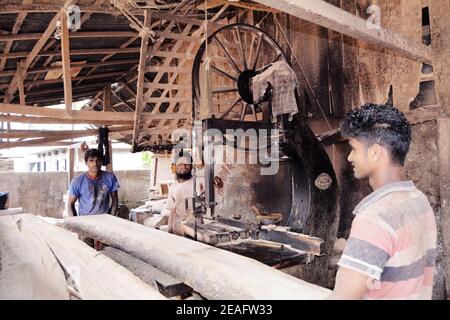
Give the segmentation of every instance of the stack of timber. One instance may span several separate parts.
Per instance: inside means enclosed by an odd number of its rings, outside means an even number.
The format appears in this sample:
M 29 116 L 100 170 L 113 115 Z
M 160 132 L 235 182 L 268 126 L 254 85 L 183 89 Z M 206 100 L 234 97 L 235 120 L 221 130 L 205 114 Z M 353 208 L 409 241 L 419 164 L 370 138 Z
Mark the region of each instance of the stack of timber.
M 77 235 L 32 215 L 23 214 L 4 216 L 0 217 L 0 299 L 122 299 L 166 299 L 158 291 L 145 283 L 123 267 L 104 255 L 99 253 L 78 239 Z
M 332 292 L 327 289 L 308 283 L 274 269 L 254 260 L 198 242 L 150 228 L 108 215 L 97 215 L 95 216 L 74 217 L 65 219 L 64 227 L 81 235 L 90 237 L 128 253 L 180 280 L 207 299 L 250 299 L 322 299 Z

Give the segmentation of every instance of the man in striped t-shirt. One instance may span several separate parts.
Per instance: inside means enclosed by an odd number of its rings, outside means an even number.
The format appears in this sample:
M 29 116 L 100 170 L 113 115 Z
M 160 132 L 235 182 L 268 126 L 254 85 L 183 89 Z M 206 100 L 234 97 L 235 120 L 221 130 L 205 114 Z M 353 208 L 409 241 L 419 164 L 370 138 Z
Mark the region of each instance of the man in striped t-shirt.
M 341 128 L 343 135 L 348 137 L 352 150 L 348 159 L 353 165 L 355 177 L 359 179 L 368 178 L 374 192 L 360 202 L 353 212 L 355 216 L 347 245 L 338 264 L 340 267 L 337 274 L 335 288 L 330 299 L 431 299 L 435 266 L 437 230 L 434 214 L 425 195 L 416 188 L 413 183 L 406 178 L 404 163 L 411 139 L 411 129 L 409 123 L 400 111 L 391 106 L 367 104 L 360 109 L 352 111 L 344 118 Z

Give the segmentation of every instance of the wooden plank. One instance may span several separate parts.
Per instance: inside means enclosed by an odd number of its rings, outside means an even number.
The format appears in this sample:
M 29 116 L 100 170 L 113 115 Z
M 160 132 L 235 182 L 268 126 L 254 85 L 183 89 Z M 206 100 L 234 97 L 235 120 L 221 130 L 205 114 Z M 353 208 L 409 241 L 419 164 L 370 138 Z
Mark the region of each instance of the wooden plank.
M 180 281 L 161 271 L 147 263 L 125 252 L 112 247 L 106 247 L 101 253 L 105 255 L 124 267 L 149 285 L 159 290 L 159 292 L 168 298 L 184 295 L 188 295 L 192 292 L 192 288 Z
M 20 62 L 19 62 L 17 66 L 17 76 L 18 80 L 19 98 L 20 104 L 25 105 L 25 99 L 24 80 L 24 70 Z
M 151 66 L 146 68 L 146 72 L 154 72 L 173 73 L 184 74 L 188 74 L 192 73 L 192 69 L 190 68 L 185 68 L 171 67 Z
M 139 48 L 132 47 L 130 48 L 109 48 L 87 49 L 75 49 L 71 51 L 71 56 L 78 55 L 96 55 L 124 53 L 137 53 L 140 51 Z M 26 52 L 22 52 L 2 53 L 0 55 L 0 59 L 5 58 L 23 58 L 27 57 L 32 53 L 24 51 Z M 41 52 L 36 54 L 35 57 L 53 56 L 61 56 L 62 52 L 58 50 L 53 51 L 47 51 Z M 162 52 L 161 56 L 167 55 L 169 53 Z
M 158 89 L 177 90 L 192 90 L 192 86 L 190 85 L 175 84 L 157 83 L 145 83 L 144 86 L 144 88 L 149 89 Z
M 78 67 L 82 66 L 83 68 L 107 66 L 118 65 L 136 64 L 140 61 L 137 59 L 125 59 L 123 60 L 118 60 L 99 62 L 90 62 L 82 64 L 78 62 L 72 62 L 71 65 L 73 67 Z M 30 74 L 36 74 L 45 73 L 51 71 L 61 70 L 61 66 L 49 66 L 47 67 L 29 69 L 27 73 Z M 15 74 L 18 70 L 12 69 L 13 70 L 8 70 L 0 72 L 0 76 L 11 76 Z
M 263 226 L 259 234 L 259 238 L 265 240 L 278 242 L 291 245 L 294 248 L 314 255 L 319 256 L 323 255 L 322 245 L 324 241 L 321 239 L 298 233 L 289 231 L 281 227 L 273 226 Z
M 371 44 L 385 48 L 406 56 L 414 60 L 431 64 L 432 62 L 432 53 L 431 49 L 420 42 L 409 38 L 396 32 L 382 28 L 378 30 L 374 28 L 368 28 L 368 21 L 354 15 L 322 0 L 311 1 L 309 0 L 255 0 L 260 3 L 321 26 L 341 33 Z
M 63 75 L 62 75 L 64 86 L 64 96 L 66 116 L 70 116 L 72 112 L 72 78 L 71 71 L 70 52 L 69 35 L 69 31 L 67 25 L 67 17 L 66 12 L 62 11 L 58 14 L 60 15 L 61 29 L 61 41 L 62 63 L 62 67 Z M 26 104 L 21 102 L 22 105 Z
M 69 283 L 81 299 L 86 300 L 96 299 L 97 300 L 164 300 L 165 298 L 154 289 L 143 282 L 126 269 L 104 255 L 98 254 L 98 252 L 84 243 L 74 234 L 57 226 L 49 224 L 39 218 L 28 215 L 21 216 L 23 232 L 35 232 L 39 233 L 55 256 L 62 268 L 71 277 Z
M 20 217 L 24 215 L 11 215 L 7 216 L 0 216 L 0 250 L 1 254 L 0 265 L 1 274 L 0 281 L 0 300 L 23 300 L 25 299 L 38 300 L 56 299 L 65 300 L 69 300 L 69 292 L 67 288 L 67 283 L 63 272 L 54 256 L 41 235 L 32 230 L 25 228 Z
M 66 116 L 65 110 L 49 108 L 35 107 L 11 104 L 0 104 L 0 112 L 11 113 L 26 115 L 42 116 L 59 119 L 88 120 L 104 120 L 111 121 L 115 120 L 124 121 L 132 121 L 134 115 L 130 112 L 123 112 L 119 113 L 115 112 L 106 112 L 84 111 L 74 110 L 70 117 Z
M 56 118 L 42 117 L 26 116 L 22 116 L 0 115 L 0 121 L 19 123 L 28 123 L 51 124 L 86 124 L 105 125 L 130 124 L 133 122 L 129 121 L 107 120 L 96 120 L 76 119 L 78 120 L 70 119 Z
M 61 4 L 24 4 L 20 5 L 14 4 L 0 4 L 0 14 L 25 13 L 40 13 L 44 12 L 56 13 L 61 10 Z M 89 5 L 89 6 L 81 4 L 79 5 L 81 12 L 92 13 L 100 13 L 105 14 L 120 15 L 120 12 L 111 5 L 93 6 Z M 140 14 L 138 11 L 134 14 Z
M 262 264 L 254 260 L 201 243 L 193 241 L 115 217 L 108 215 L 97 215 L 68 218 L 64 220 L 64 227 L 83 235 L 91 237 L 126 252 L 133 252 L 134 256 L 184 282 L 207 299 L 320 299 L 325 298 L 332 291 L 308 283 Z
M 134 114 L 134 129 L 132 141 L 132 151 L 134 152 L 139 142 L 139 131 L 141 123 L 141 113 L 144 108 L 145 103 L 144 98 L 144 83 L 145 79 L 144 76 L 146 67 L 147 55 L 149 44 L 149 38 L 146 32 L 142 37 L 141 42 L 140 54 L 140 58 L 138 70 L 138 76 L 136 92 L 136 106 Z M 149 10 L 146 10 L 144 14 L 144 27 L 147 28 L 150 26 L 151 18 L 151 14 Z
M 107 31 L 109 32 L 101 31 L 90 31 L 88 32 L 84 31 L 76 32 L 70 32 L 69 34 L 71 39 L 94 38 L 100 38 L 123 37 L 127 38 L 137 36 L 137 32 L 133 31 Z M 27 33 L 15 34 L 11 33 L 11 34 L 0 35 L 0 41 L 20 41 L 37 40 L 41 37 L 41 33 Z
M 63 130 L 59 131 L 43 130 L 16 130 L 8 132 L 4 132 L 0 133 L 0 138 L 12 138 L 21 139 L 25 138 L 46 137 L 55 137 L 53 136 L 69 137 L 73 138 L 78 137 L 94 135 L 98 135 L 98 129 L 91 129 L 89 130 Z M 109 133 L 128 131 L 132 130 L 132 126 L 118 126 L 116 127 L 109 127 Z
M 123 72 L 107 72 L 109 73 L 104 73 L 91 75 L 74 77 L 73 76 L 72 81 L 81 80 L 88 80 L 104 78 L 114 78 L 119 77 L 123 75 Z M 62 79 L 52 79 L 50 80 L 49 80 L 28 81 L 24 83 L 24 87 L 27 87 L 41 85 L 55 84 L 62 83 L 65 81 Z M 8 86 L 7 84 L 0 84 L 0 89 L 4 88 Z
M 145 102 L 150 103 L 159 103 L 170 102 L 175 103 L 190 102 L 191 100 L 190 98 L 178 97 L 171 98 L 167 97 L 150 97 L 152 98 L 147 98 L 146 97 Z
M 105 86 L 103 92 L 103 112 L 110 111 L 114 111 L 112 110 L 111 99 L 111 93 L 112 95 L 111 85 L 109 84 Z

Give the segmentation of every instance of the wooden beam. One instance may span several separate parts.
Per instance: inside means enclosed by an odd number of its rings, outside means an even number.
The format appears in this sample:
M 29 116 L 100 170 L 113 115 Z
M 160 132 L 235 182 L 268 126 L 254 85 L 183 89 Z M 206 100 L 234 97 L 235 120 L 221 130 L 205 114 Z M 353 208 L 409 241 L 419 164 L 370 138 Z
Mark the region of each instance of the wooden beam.
M 101 55 L 115 53 L 113 54 L 124 53 L 137 53 L 141 50 L 138 48 L 133 47 L 129 48 L 109 48 L 87 49 L 75 49 L 71 51 L 71 56 L 80 55 Z M 5 58 L 24 58 L 29 56 L 31 52 L 14 52 L 10 53 L 4 53 L 0 54 L 0 59 Z M 61 51 L 46 51 L 44 52 L 36 53 L 33 57 L 54 56 L 59 56 L 62 54 Z M 170 54 L 168 53 L 161 53 L 161 57 L 164 54 Z
M 141 40 L 140 57 L 139 65 L 138 70 L 138 76 L 136 94 L 136 106 L 134 114 L 134 128 L 132 144 L 132 152 L 135 152 L 139 141 L 139 130 L 141 123 L 141 113 L 144 108 L 145 103 L 144 100 L 144 83 L 145 81 L 144 76 L 146 67 L 147 55 L 149 44 L 149 39 L 147 33 L 144 33 Z M 147 9 L 144 14 L 144 27 L 147 28 L 150 26 L 151 18 L 151 12 Z
M 58 131 L 40 130 L 18 130 L 7 132 L 0 133 L 0 137 L 5 138 L 13 138 L 18 139 L 31 138 L 56 137 L 54 136 L 73 138 L 89 136 L 93 136 L 98 134 L 98 129 L 90 129 L 88 130 L 62 130 Z M 109 127 L 109 132 L 112 133 L 130 131 L 134 128 L 131 126 L 115 126 L 113 127 Z
M 20 104 L 25 105 L 25 100 L 24 81 L 24 71 L 20 61 L 17 65 L 17 76 L 18 80 L 19 98 Z
M 11 34 L 17 34 L 20 30 L 23 23 L 27 15 L 26 11 L 25 13 L 19 13 L 16 19 L 16 21 L 12 29 Z M 9 53 L 13 43 L 12 41 L 7 41 L 4 48 L 3 49 L 3 53 Z M 0 59 L 0 71 L 4 70 L 5 64 L 6 66 L 6 60 L 8 59 Z M 32 0 L 24 0 L 23 3 L 24 5 L 30 4 L 34 1 Z M 0 12 L 2 12 L 1 9 Z
M 67 117 L 64 110 L 59 109 L 36 107 L 0 103 L 0 112 L 31 116 L 37 116 L 63 120 L 65 119 L 73 121 L 77 120 L 88 121 L 111 121 L 134 122 L 134 114 L 131 112 L 107 112 L 85 111 L 74 110 L 71 116 Z M 150 113 L 143 113 L 142 116 L 143 120 L 175 119 L 186 119 L 190 117 L 190 114 L 169 113 L 171 114 L 163 113 L 152 114 Z
M 64 84 L 64 96 L 66 116 L 70 116 L 72 112 L 72 104 L 73 100 L 72 93 L 72 80 L 71 69 L 70 54 L 69 31 L 67 25 L 67 17 L 66 12 L 62 11 L 58 14 L 60 15 L 61 31 L 61 41 L 62 63 L 63 74 L 62 76 Z M 21 102 L 22 105 L 26 104 Z
M 26 5 L 24 4 L 20 5 L 14 4 L 0 4 L 0 14 L 30 13 L 58 13 L 61 9 L 61 4 L 30 4 Z M 81 12 L 90 13 L 100 13 L 105 14 L 120 15 L 121 13 L 111 5 L 93 6 L 89 6 L 79 5 Z M 140 14 L 138 11 L 134 14 Z
M 24 70 L 26 72 L 33 61 L 44 46 L 47 41 L 53 34 L 56 28 L 56 25 L 59 19 L 59 15 L 56 14 L 49 24 L 47 28 L 44 32 L 41 37 L 36 43 L 31 51 L 27 55 L 23 65 Z M 12 97 L 17 89 L 17 76 L 14 76 L 7 90 L 5 95 L 4 102 L 10 102 Z M 67 7 L 73 4 L 77 3 L 78 0 L 66 0 L 61 8 L 61 11 L 66 11 Z
M 266 300 L 277 299 L 323 299 L 332 292 L 327 289 L 308 283 L 263 264 L 255 260 L 207 245 L 154 229 L 129 221 L 108 215 L 92 215 L 65 219 L 64 223 L 65 227 L 82 235 L 97 239 L 104 243 L 126 252 L 133 252 L 134 256 L 152 265 L 185 283 L 207 299 L 223 299 L 227 300 L 246 299 Z M 264 278 L 264 288 L 262 291 L 261 282 Z
M 317 0 L 313 1 L 307 0 L 254 0 L 257 2 L 318 25 L 341 33 L 367 43 L 388 49 L 405 56 L 411 59 L 426 63 L 432 64 L 432 53 L 431 49 L 420 42 L 409 38 L 399 33 L 383 28 L 379 30 L 367 27 L 369 22 L 322 0 Z
M 103 112 L 110 111 L 114 111 L 112 110 L 111 99 L 111 86 L 110 84 L 106 86 L 105 85 L 103 92 Z
M 104 66 L 121 65 L 136 64 L 140 61 L 137 59 L 125 59 L 123 60 L 118 60 L 99 62 L 90 62 L 82 64 L 79 62 L 71 62 L 71 67 L 81 67 L 85 68 L 92 67 L 100 67 Z M 49 66 L 47 67 L 29 69 L 27 73 L 32 74 L 47 73 L 48 71 L 59 70 L 63 69 L 59 66 Z M 17 71 L 17 69 L 13 69 L 11 70 L 7 70 L 0 73 L 0 77 L 5 76 L 13 76 Z
M 113 106 L 121 105 L 119 104 L 124 104 L 126 106 L 132 111 L 134 112 L 135 108 L 132 104 L 122 98 L 119 94 L 114 91 L 112 91 L 112 93 L 117 100 L 119 100 L 119 103 Z
M 121 75 L 123 75 L 123 72 L 110 72 L 108 73 L 104 73 L 85 76 L 74 77 L 73 76 L 72 81 L 81 80 L 87 80 L 103 78 L 115 78 Z M 49 80 L 28 81 L 24 83 L 25 88 L 26 87 L 31 86 L 44 85 L 60 83 L 62 83 L 65 81 L 62 79 L 51 79 Z M 0 84 L 0 89 L 6 88 L 9 84 Z
M 160 72 L 167 73 L 189 74 L 192 72 L 192 68 L 188 68 L 168 67 L 154 66 L 150 66 L 146 68 L 146 72 L 152 72 L 156 73 Z
M 120 37 L 127 38 L 137 36 L 137 32 L 133 31 L 112 31 L 108 32 L 102 31 L 92 31 L 88 32 L 70 32 L 69 34 L 71 39 L 90 38 L 105 38 Z M 28 33 L 16 34 L 10 33 L 12 34 L 0 35 L 0 41 L 20 41 L 37 40 L 41 37 L 42 33 Z
M 86 124 L 103 125 L 132 124 L 132 121 L 104 120 L 92 120 L 76 119 L 78 120 L 70 119 L 43 117 L 31 116 L 0 115 L 0 121 L 6 121 L 16 123 L 25 123 L 48 124 Z

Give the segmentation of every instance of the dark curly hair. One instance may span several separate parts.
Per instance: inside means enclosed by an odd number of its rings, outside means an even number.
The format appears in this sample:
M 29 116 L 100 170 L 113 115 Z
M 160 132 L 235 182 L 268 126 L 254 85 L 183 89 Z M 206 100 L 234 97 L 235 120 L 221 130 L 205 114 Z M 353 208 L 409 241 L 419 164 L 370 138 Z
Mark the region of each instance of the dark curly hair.
M 408 121 L 403 114 L 395 107 L 388 105 L 380 105 L 367 103 L 359 109 L 349 112 L 344 118 L 341 124 L 341 132 L 344 137 L 359 139 L 367 148 L 376 143 L 384 147 L 390 151 L 393 162 L 403 166 L 408 152 L 411 140 L 411 127 Z
M 90 157 L 91 158 L 95 157 L 102 161 L 103 160 L 103 156 L 101 152 L 99 150 L 95 149 L 88 149 L 84 154 L 84 159 L 86 163 Z

